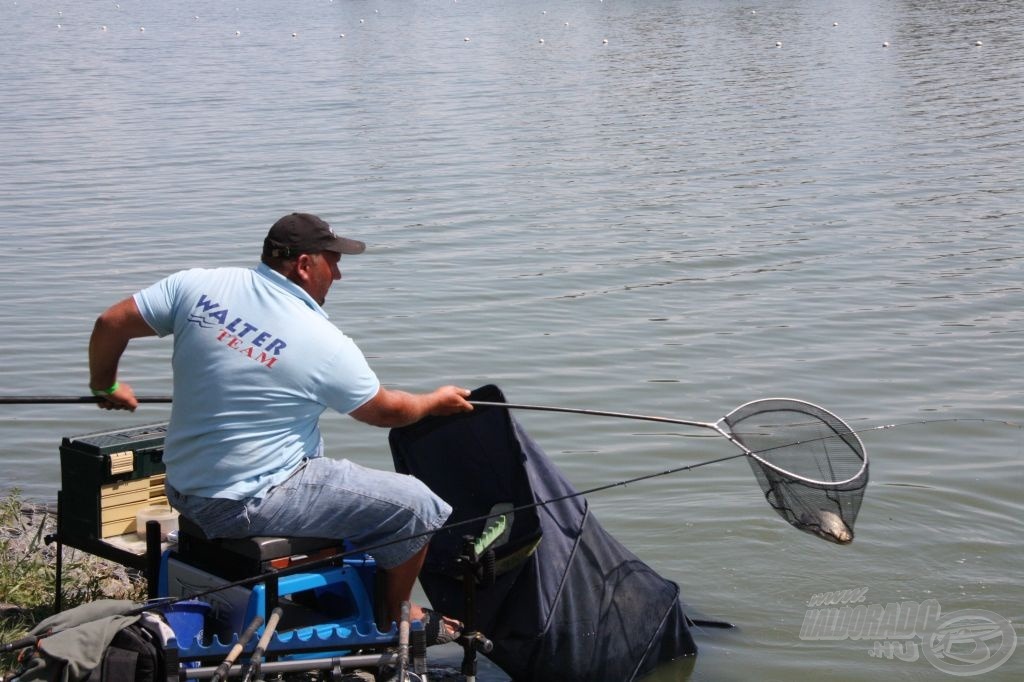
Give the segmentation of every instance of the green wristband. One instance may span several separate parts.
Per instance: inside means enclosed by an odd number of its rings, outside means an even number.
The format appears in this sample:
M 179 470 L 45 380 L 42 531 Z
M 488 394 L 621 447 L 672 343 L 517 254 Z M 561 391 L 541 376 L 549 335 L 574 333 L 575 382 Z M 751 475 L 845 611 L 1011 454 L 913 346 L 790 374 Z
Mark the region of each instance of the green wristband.
M 91 391 L 94 396 L 101 397 L 109 396 L 118 390 L 119 386 L 119 382 L 115 381 L 112 386 L 107 389 L 91 389 Z

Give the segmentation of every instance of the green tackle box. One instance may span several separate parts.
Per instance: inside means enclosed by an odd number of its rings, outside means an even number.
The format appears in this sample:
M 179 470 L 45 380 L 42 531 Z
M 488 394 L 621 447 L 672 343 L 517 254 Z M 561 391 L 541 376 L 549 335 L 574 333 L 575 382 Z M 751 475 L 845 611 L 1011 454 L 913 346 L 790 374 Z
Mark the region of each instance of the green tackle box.
M 163 452 L 167 422 L 158 423 L 63 438 L 60 448 L 61 480 L 61 532 L 66 543 L 74 546 L 76 541 L 103 539 L 136 532 L 136 513 L 144 507 L 165 502 Z

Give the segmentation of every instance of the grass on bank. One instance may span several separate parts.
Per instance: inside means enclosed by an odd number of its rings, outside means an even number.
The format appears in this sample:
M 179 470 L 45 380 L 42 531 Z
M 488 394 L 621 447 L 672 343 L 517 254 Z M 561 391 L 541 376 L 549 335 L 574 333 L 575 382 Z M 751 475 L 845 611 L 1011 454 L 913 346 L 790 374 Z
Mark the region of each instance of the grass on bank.
M 0 644 L 21 638 L 41 620 L 53 614 L 56 570 L 56 544 L 46 544 L 46 536 L 56 532 L 56 516 L 47 506 L 23 501 L 19 489 L 12 489 L 0 501 Z M 122 566 L 64 546 L 62 584 L 65 609 L 99 599 L 126 599 L 141 601 L 146 598 L 146 583 L 141 575 Z M 0 654 L 0 674 L 12 670 L 16 661 L 16 653 Z

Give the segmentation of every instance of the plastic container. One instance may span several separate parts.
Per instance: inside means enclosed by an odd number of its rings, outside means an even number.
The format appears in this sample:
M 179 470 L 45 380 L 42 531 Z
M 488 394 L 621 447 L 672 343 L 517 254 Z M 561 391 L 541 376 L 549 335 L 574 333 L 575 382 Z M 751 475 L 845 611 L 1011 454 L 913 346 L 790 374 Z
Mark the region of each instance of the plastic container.
M 203 639 L 206 617 L 211 609 L 210 604 L 196 599 L 174 602 L 164 608 L 164 616 L 173 631 L 180 647 L 187 647 L 198 639 L 201 643 Z
M 157 504 L 144 507 L 139 510 L 136 515 L 136 530 L 137 536 L 141 539 L 145 539 L 146 535 L 146 525 L 148 521 L 154 520 L 160 522 L 161 536 L 161 540 L 165 540 L 170 532 L 178 530 L 178 521 L 179 513 L 166 504 Z

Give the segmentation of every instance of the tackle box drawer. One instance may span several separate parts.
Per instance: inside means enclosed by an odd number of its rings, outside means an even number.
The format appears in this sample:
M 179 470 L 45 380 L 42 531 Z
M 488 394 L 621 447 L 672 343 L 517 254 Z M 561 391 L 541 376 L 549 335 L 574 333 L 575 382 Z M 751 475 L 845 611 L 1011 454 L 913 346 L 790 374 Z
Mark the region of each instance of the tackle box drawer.
M 61 477 L 62 489 L 61 533 L 72 546 L 78 540 L 103 539 L 135 532 L 135 517 L 140 508 L 158 503 L 165 503 L 163 451 L 167 422 L 63 438 L 60 448 Z

